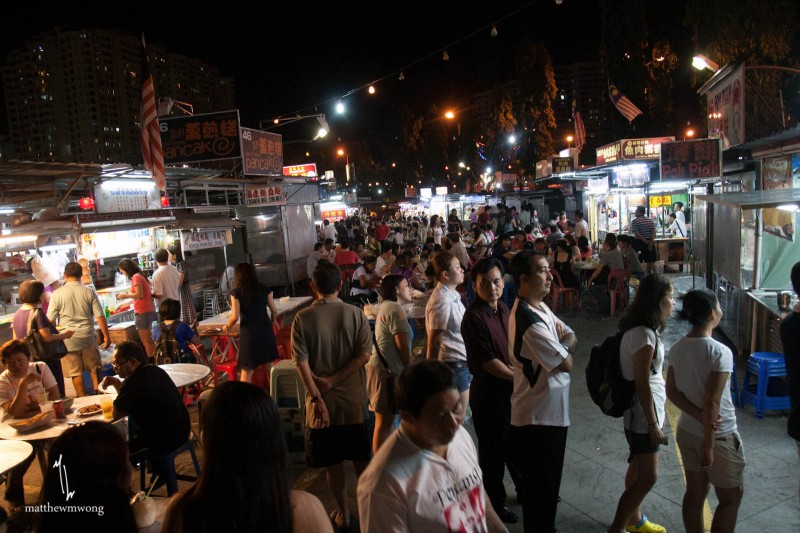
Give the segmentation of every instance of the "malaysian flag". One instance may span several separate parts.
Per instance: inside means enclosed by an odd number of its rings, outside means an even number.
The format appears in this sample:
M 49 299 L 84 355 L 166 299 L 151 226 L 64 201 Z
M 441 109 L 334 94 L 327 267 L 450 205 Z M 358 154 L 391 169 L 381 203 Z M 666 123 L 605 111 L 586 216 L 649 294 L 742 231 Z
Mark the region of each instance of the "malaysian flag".
M 630 122 L 631 122 L 639 115 L 643 114 L 641 110 L 637 107 L 612 84 L 609 84 L 609 94 L 613 104 L 622 115 Z
M 150 173 L 160 191 L 166 190 L 166 183 L 163 148 L 162 148 L 155 96 L 153 79 L 149 69 L 145 40 L 142 33 L 142 52 L 141 85 L 142 94 L 141 109 L 141 144 L 144 166 Z
M 575 99 L 572 100 L 572 114 L 575 131 L 575 141 L 578 154 L 582 149 L 586 140 L 586 133 L 585 128 L 580 111 L 577 108 L 577 103 Z

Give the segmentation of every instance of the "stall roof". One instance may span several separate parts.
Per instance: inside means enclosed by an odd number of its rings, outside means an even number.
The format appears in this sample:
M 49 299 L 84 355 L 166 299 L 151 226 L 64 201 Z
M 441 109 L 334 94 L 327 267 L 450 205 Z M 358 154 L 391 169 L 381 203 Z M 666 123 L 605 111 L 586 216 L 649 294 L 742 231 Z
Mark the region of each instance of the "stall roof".
M 245 226 L 245 223 L 241 221 L 222 216 L 213 216 L 184 213 L 176 214 L 176 220 L 167 226 L 172 229 L 189 230 L 195 230 L 227 229 Z
M 736 192 L 713 195 L 698 195 L 694 198 L 701 200 L 717 204 L 749 210 L 751 209 L 774 208 L 784 205 L 789 205 L 794 204 L 800 206 L 800 189 L 782 189 L 780 190 L 766 190 L 743 192 Z

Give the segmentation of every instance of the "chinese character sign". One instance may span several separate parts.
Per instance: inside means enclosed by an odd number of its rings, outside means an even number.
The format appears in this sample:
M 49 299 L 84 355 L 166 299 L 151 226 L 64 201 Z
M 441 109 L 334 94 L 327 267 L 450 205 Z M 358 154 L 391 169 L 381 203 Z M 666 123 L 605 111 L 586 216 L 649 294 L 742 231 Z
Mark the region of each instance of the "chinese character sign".
M 281 175 L 283 166 L 282 135 L 270 133 L 248 128 L 241 128 L 241 140 L 244 175 L 276 176 Z
M 697 140 L 668 143 L 662 143 L 661 148 L 661 180 L 690 180 L 720 177 L 720 152 L 718 139 L 701 139 Z
M 239 132 L 239 117 L 238 110 L 189 116 L 166 118 L 160 119 L 161 137 L 165 163 L 170 164 L 195 162 L 237 158 L 242 157 Z
M 183 251 L 216 248 L 221 248 L 232 242 L 229 231 L 188 231 L 182 233 L 182 237 Z
M 708 137 L 719 137 L 722 141 L 722 150 L 745 143 L 745 111 L 744 104 L 745 94 L 744 90 L 745 84 L 745 67 L 742 65 L 729 74 L 706 93 L 708 117 Z
M 110 213 L 136 211 L 143 211 L 153 209 L 161 209 L 161 194 L 154 181 L 122 180 L 110 180 L 95 186 L 95 205 L 98 213 Z
M 249 206 L 254 205 L 285 205 L 285 191 L 281 185 L 247 185 L 245 189 L 245 204 Z

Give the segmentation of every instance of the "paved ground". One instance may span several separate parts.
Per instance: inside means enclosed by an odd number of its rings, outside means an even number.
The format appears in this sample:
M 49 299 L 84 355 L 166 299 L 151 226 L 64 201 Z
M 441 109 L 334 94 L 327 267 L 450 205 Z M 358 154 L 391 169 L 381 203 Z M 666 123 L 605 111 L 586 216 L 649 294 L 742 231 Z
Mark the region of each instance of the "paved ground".
M 596 315 L 585 310 L 559 313 L 578 334 L 580 344 L 571 378 L 570 415 L 572 424 L 569 430 L 557 526 L 564 533 L 604 532 L 610 522 L 623 487 L 627 450 L 621 420 L 604 416 L 590 400 L 586 391 L 584 375 L 590 347 L 615 331 L 617 320 Z M 743 532 L 778 531 L 800 531 L 800 503 L 798 499 L 800 467 L 796 445 L 786 434 L 786 412 L 769 412 L 763 420 L 755 419 L 753 407 L 737 408 L 738 421 L 748 463 L 745 473 L 745 494 L 736 529 Z M 677 420 L 677 411 L 668 403 L 670 414 L 667 432 L 670 444 L 662 453 L 659 480 L 644 502 L 643 510 L 652 519 L 673 532 L 683 531 L 681 505 L 685 484 L 672 430 Z M 291 452 L 290 457 L 290 474 L 296 486 L 318 495 L 329 512 L 335 506 L 321 471 L 304 468 L 302 452 Z M 34 465 L 25 478 L 27 502 L 34 502 L 41 483 L 39 469 Z M 671 320 L 663 338 L 667 349 L 689 329 L 686 324 Z M 707 531 L 716 502 L 712 491 L 708 498 Z M 354 513 L 357 508 L 355 497 L 355 479 L 351 472 L 350 502 Z M 179 459 L 179 472 L 191 472 L 188 454 Z M 509 506 L 518 513 L 522 512 L 513 498 L 513 486 L 507 476 L 510 497 Z M 683 278 L 676 283 L 679 292 L 684 292 L 691 286 L 691 278 Z M 511 532 L 522 532 L 521 524 L 508 526 Z M 196 423 L 196 407 L 190 406 L 190 411 Z M 741 369 L 737 381 L 741 384 L 744 375 Z M 738 361 L 737 368 L 744 369 L 744 361 Z M 471 425 L 466 427 L 474 435 Z

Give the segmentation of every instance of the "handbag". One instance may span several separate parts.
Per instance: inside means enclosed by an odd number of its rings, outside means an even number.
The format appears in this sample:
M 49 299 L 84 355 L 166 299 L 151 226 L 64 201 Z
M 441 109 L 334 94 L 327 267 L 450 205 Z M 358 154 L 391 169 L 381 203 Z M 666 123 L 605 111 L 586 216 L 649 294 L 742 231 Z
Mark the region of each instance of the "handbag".
M 25 339 L 29 347 L 31 354 L 35 360 L 44 362 L 60 360 L 68 353 L 65 343 L 61 340 L 46 342 L 40 332 L 37 323 L 38 313 L 42 311 L 38 308 L 30 313 L 31 318 L 28 324 L 28 331 Z
M 385 368 L 388 374 L 386 382 L 387 388 L 387 396 L 391 412 L 396 413 L 397 409 L 396 401 L 394 392 L 394 388 L 396 376 L 383 356 L 373 332 L 373 341 L 378 357 Z

